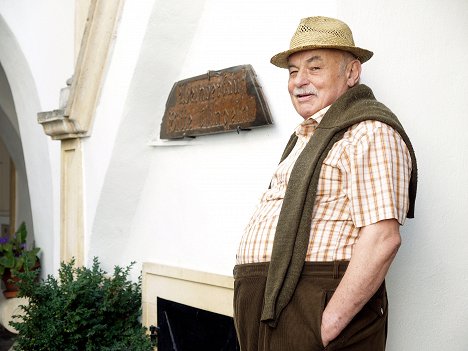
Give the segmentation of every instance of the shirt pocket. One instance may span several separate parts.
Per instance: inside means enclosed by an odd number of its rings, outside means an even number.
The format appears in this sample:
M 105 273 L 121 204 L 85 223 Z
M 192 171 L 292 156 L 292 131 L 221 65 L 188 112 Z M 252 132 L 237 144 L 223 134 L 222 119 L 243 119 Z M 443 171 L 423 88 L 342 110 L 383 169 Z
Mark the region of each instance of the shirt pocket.
M 349 200 L 347 196 L 345 187 L 346 183 L 346 174 L 340 168 L 333 164 L 325 161 L 322 166 L 314 205 L 313 218 L 318 220 L 337 221 L 346 221 L 351 220 L 351 214 L 349 208 Z

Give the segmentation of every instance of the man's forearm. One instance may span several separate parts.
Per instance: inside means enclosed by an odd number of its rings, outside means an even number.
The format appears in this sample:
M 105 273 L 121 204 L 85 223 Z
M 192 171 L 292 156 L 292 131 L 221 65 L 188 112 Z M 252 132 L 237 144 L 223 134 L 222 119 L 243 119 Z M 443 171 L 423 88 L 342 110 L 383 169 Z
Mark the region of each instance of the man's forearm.
M 361 229 L 359 241 L 355 245 L 352 258 L 345 274 L 323 314 L 321 330 L 322 334 L 322 340 L 325 346 L 332 340 L 337 337 L 374 294 L 382 283 L 395 256 L 400 244 L 399 225 L 396 220 L 385 220 Z

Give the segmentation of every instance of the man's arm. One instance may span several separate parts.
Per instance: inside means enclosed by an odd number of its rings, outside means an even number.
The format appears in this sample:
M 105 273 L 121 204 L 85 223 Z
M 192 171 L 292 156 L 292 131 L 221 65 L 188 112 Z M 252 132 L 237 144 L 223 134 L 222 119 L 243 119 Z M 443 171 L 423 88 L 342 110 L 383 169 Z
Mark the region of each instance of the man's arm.
M 353 254 L 346 272 L 330 301 L 324 311 L 322 319 L 321 330 L 322 340 L 325 347 L 331 341 L 336 338 L 375 293 L 382 283 L 397 252 L 401 242 L 399 230 L 399 223 L 394 219 L 386 220 L 361 228 L 359 240 L 354 247 Z

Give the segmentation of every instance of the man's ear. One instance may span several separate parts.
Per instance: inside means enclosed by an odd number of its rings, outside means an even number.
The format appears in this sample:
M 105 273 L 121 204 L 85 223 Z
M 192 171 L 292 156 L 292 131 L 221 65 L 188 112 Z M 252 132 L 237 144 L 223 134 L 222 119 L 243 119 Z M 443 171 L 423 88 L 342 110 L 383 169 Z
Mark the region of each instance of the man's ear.
M 348 87 L 352 87 L 359 83 L 361 72 L 361 62 L 356 59 L 348 63 L 346 72 L 347 82 Z

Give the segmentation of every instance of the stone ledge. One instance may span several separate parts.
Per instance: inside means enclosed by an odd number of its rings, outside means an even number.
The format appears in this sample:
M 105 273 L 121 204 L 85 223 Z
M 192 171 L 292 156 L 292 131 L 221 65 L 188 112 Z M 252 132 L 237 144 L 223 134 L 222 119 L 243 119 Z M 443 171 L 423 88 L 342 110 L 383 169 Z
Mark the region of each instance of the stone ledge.
M 87 131 L 83 129 L 77 121 L 66 116 L 64 116 L 64 110 L 57 110 L 42 112 L 38 112 L 38 123 L 42 125 L 44 129 L 45 134 L 49 135 L 53 140 L 61 140 L 75 138 L 80 138 L 88 136 Z
M 169 266 L 161 264 L 148 262 L 144 262 L 142 270 L 142 288 L 143 324 L 147 327 L 157 324 L 157 297 L 159 297 L 190 306 L 212 312 L 229 316 L 233 316 L 233 296 L 234 280 L 232 276 L 228 276 L 193 270 L 180 267 Z

